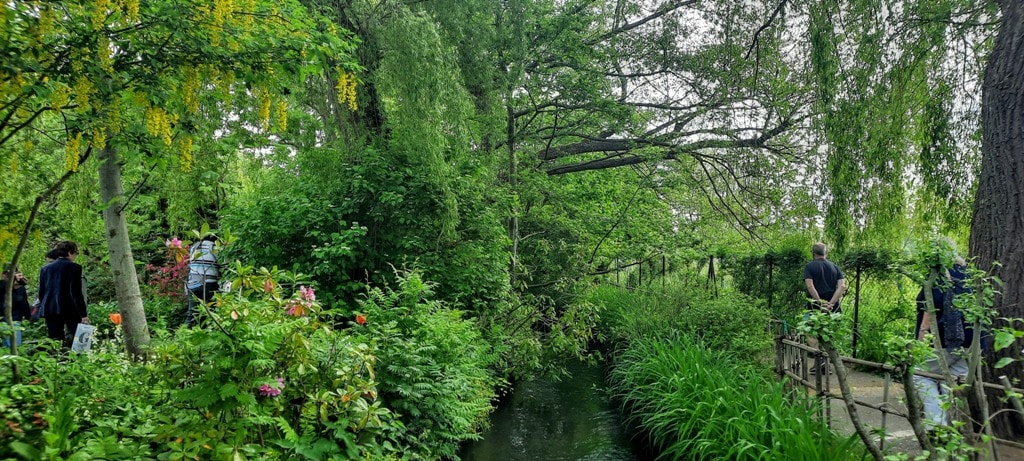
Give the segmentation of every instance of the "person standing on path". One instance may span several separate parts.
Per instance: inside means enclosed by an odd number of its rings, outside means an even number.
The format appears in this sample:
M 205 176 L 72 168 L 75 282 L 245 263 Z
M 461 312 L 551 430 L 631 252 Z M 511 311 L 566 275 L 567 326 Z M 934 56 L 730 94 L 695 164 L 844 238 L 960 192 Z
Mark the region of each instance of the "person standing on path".
M 185 321 L 185 325 L 190 327 L 196 324 L 199 302 L 205 305 L 213 300 L 213 296 L 219 289 L 219 264 L 215 253 L 217 237 L 212 234 L 208 234 L 199 241 L 192 245 L 189 251 L 189 271 L 186 286 L 186 294 L 189 299 Z
M 812 253 L 813 259 L 805 265 L 803 274 L 809 298 L 807 309 L 828 312 L 841 313 L 841 299 L 846 291 L 846 285 L 843 273 L 839 267 L 827 259 L 827 247 L 822 243 L 815 243 L 812 247 Z
M 940 269 L 939 279 L 932 288 L 933 306 L 937 326 L 931 325 L 931 318 L 927 313 L 926 295 L 923 287 L 916 297 L 917 307 L 915 338 L 920 341 L 926 341 L 929 333 L 937 334 L 942 348 L 941 352 L 948 367 L 950 374 L 957 378 L 964 378 L 968 375 L 967 352 L 973 341 L 973 329 L 966 328 L 962 321 L 954 323 L 956 310 L 953 304 L 954 296 L 971 292 L 964 284 L 965 274 L 965 261 L 958 257 L 951 270 Z M 951 393 L 944 380 L 914 374 L 913 381 L 923 404 L 925 429 L 932 434 L 937 426 L 949 426 L 951 422 L 942 396 L 947 396 Z M 918 370 L 936 374 L 943 373 L 937 353 L 927 359 L 923 365 L 918 366 Z
M 62 241 L 55 246 L 54 261 L 40 268 L 38 292 L 41 314 L 45 318 L 49 338 L 60 341 L 66 347 L 70 347 L 79 323 L 89 324 L 89 322 L 83 284 L 83 267 L 74 262 L 78 255 L 78 245 L 71 241 Z
M 806 320 L 812 311 L 818 311 L 828 313 L 841 313 L 840 301 L 846 290 L 846 285 L 843 273 L 839 267 L 827 259 L 827 248 L 825 244 L 819 242 L 812 245 L 812 260 L 805 265 L 803 275 L 808 295 L 807 311 L 804 316 Z M 818 348 L 817 338 L 810 337 L 806 340 L 811 347 Z M 812 372 L 825 371 L 824 363 L 821 371 L 812 368 Z

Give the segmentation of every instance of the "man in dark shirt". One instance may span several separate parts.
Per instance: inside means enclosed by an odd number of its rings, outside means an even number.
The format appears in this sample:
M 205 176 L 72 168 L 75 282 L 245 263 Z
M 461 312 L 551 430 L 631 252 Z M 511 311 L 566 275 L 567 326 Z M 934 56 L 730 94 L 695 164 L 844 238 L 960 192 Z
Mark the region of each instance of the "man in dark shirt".
M 846 290 L 846 285 L 843 273 L 837 265 L 827 260 L 827 247 L 822 243 L 815 243 L 812 247 L 813 260 L 806 264 L 804 270 L 804 278 L 808 294 L 810 298 L 809 309 L 819 309 L 826 312 L 841 312 L 840 301 Z
M 82 267 L 74 262 L 78 254 L 78 246 L 73 242 L 65 241 L 58 243 L 55 247 L 57 259 L 40 269 L 39 284 L 39 298 L 43 316 L 46 320 L 48 335 L 51 339 L 59 340 L 69 348 L 79 323 L 89 323 L 87 310 L 82 283 Z
M 811 311 L 820 311 L 828 313 L 841 313 L 840 301 L 846 290 L 845 280 L 842 271 L 833 263 L 827 260 L 827 247 L 822 243 L 816 243 L 811 246 L 813 259 L 805 265 L 803 275 L 809 299 L 804 319 L 808 317 Z M 824 374 L 830 372 L 823 362 L 820 369 L 812 367 L 811 372 Z M 816 337 L 807 337 L 807 344 L 817 349 L 818 344 Z

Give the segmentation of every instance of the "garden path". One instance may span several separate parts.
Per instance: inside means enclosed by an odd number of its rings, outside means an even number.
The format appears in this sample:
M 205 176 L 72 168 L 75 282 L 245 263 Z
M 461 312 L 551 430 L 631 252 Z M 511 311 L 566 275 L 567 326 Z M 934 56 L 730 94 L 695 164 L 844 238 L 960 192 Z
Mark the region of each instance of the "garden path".
M 886 437 L 883 448 L 890 453 L 906 453 L 912 455 L 920 454 L 921 450 L 908 421 L 901 417 L 889 415 L 885 418 Z M 851 389 L 857 399 L 877 405 L 885 403 L 885 381 L 884 376 L 850 368 L 848 368 Z M 838 432 L 851 435 L 855 433 L 847 411 L 841 400 L 832 400 L 831 413 L 831 425 Z M 858 406 L 859 415 L 864 423 L 874 428 L 882 427 L 882 411 L 864 406 Z M 888 401 L 891 406 L 902 412 L 906 412 L 906 407 L 903 401 L 903 386 L 897 382 L 891 382 L 888 391 Z M 997 446 L 998 461 L 1024 461 L 1024 450 L 1001 444 Z M 830 379 L 836 379 L 834 373 Z

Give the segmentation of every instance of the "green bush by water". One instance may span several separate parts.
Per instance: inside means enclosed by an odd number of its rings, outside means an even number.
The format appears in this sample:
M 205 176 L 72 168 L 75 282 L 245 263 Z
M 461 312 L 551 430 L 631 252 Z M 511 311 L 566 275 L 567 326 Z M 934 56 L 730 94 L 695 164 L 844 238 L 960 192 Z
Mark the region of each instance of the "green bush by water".
M 671 334 L 695 338 L 703 345 L 712 349 L 730 351 L 737 356 L 747 358 L 754 362 L 767 363 L 771 360 L 772 339 L 767 330 L 769 316 L 762 304 L 749 297 L 726 289 L 717 297 L 700 289 L 677 282 L 666 284 L 665 290 L 653 291 L 631 291 L 609 286 L 595 287 L 588 295 L 590 301 L 606 307 L 599 327 L 613 345 L 626 345 L 638 339 L 659 338 Z
M 816 403 L 785 390 L 782 383 L 767 379 L 731 354 L 695 345 L 688 340 L 648 337 L 634 342 L 619 355 L 610 378 L 614 394 L 621 399 L 632 420 L 648 437 L 661 454 L 659 459 L 686 460 L 850 460 L 863 459 L 864 453 L 856 436 L 844 439 L 829 431 L 816 417 Z

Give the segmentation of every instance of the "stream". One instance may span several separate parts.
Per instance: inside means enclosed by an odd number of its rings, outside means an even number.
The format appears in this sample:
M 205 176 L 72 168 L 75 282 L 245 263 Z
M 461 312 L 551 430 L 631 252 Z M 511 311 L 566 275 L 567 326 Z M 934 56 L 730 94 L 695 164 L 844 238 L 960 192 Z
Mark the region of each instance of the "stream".
M 484 432 L 482 440 L 467 444 L 460 455 L 464 461 L 645 461 L 649 459 L 636 453 L 630 443 L 630 437 L 623 427 L 623 416 L 610 400 L 605 387 L 603 369 L 599 366 L 591 366 L 581 363 L 571 363 L 567 368 L 571 376 L 558 381 L 536 380 L 519 384 L 513 392 L 491 415 L 491 428 Z

